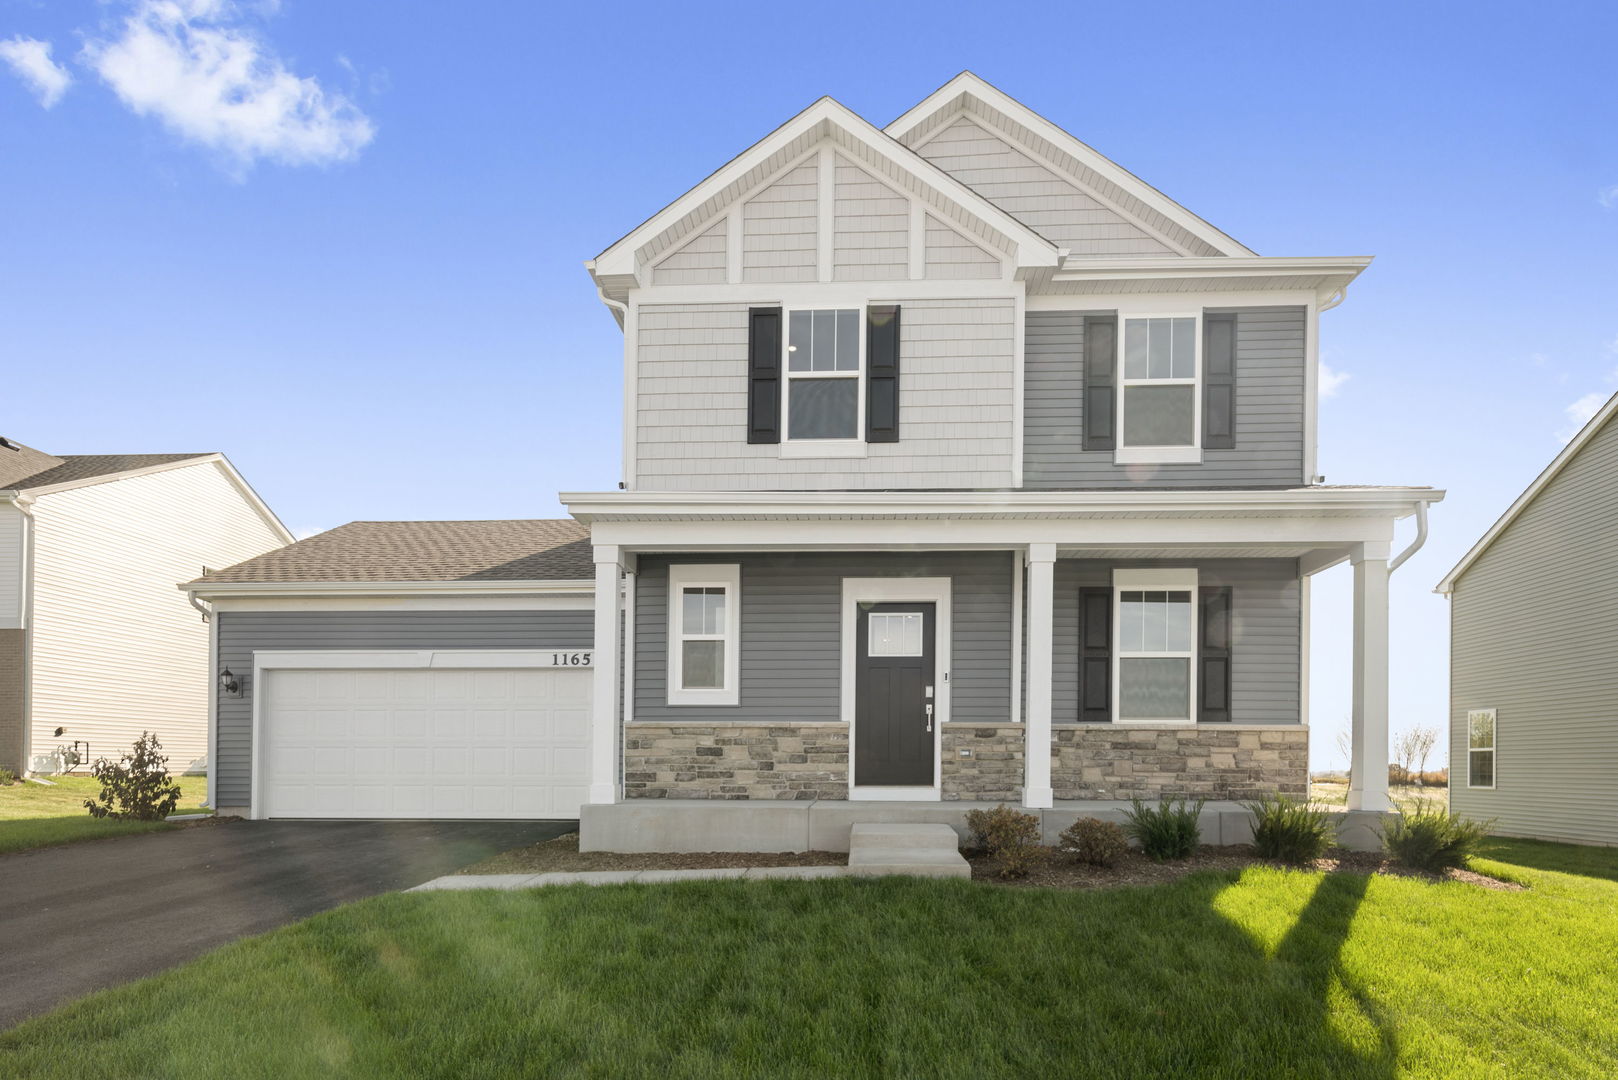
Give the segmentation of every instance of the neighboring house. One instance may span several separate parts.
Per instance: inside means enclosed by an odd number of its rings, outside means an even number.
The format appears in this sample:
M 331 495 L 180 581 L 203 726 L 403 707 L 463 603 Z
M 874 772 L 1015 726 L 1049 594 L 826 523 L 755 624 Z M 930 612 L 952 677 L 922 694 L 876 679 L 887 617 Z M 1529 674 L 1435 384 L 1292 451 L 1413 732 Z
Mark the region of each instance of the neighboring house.
M 174 771 L 201 771 L 208 766 L 209 627 L 173 585 L 207 567 L 228 565 L 290 542 L 292 537 L 224 457 L 218 453 L 145 455 L 52 455 L 0 438 L 0 766 L 19 771 L 54 772 L 62 766 L 57 748 L 79 749 L 85 766 L 101 755 L 116 759 L 145 729 L 157 733 Z
M 1260 256 L 976 76 L 964 73 L 883 130 L 826 97 L 795 116 L 586 264 L 625 337 L 624 490 L 561 496 L 590 539 L 589 565 L 493 574 L 511 549 L 486 546 L 478 525 L 441 525 L 433 550 L 481 553 L 468 567 L 374 572 L 366 525 L 337 553 L 310 542 L 187 586 L 217 606 L 222 665 L 247 679 L 220 707 L 219 804 L 263 816 L 500 816 L 534 803 L 533 776 L 557 785 L 556 813 L 584 811 L 585 845 L 620 827 L 671 845 L 678 822 L 696 831 L 728 802 L 757 828 L 749 843 L 806 843 L 813 808 L 951 816 L 972 802 L 1008 800 L 1031 808 L 1182 793 L 1218 800 L 1307 791 L 1308 585 L 1313 574 L 1348 561 L 1355 574 L 1353 809 L 1387 810 L 1387 578 L 1395 524 L 1442 498 L 1433 488 L 1326 486 L 1315 473 L 1318 322 L 1370 259 Z M 512 742 L 551 707 L 574 708 L 588 680 L 591 738 L 550 720 L 546 745 Z M 436 760 L 461 779 L 439 784 Z
M 1477 820 L 1495 819 L 1499 835 L 1618 845 L 1618 788 L 1611 779 L 1618 766 L 1618 419 L 1617 394 L 1580 431 L 1436 587 L 1451 600 L 1450 805 L 1455 812 Z

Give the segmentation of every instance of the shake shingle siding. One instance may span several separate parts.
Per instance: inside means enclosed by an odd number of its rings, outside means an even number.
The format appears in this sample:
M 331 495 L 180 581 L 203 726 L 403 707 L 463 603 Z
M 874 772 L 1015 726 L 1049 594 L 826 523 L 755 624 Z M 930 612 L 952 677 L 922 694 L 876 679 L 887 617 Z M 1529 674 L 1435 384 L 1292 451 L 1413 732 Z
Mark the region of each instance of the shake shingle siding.
M 1496 818 L 1499 834 L 1618 845 L 1618 567 L 1618 422 L 1609 421 L 1556 475 L 1460 577 L 1451 596 L 1452 654 L 1451 658 L 1450 803 L 1456 812 L 1478 819 Z M 1467 711 L 1497 709 L 1495 789 L 1468 788 Z
M 641 556 L 637 583 L 635 720 L 663 722 L 705 720 L 762 723 L 840 720 L 842 582 L 845 577 L 948 577 L 952 580 L 952 721 L 1003 722 L 1009 718 L 1012 560 L 1009 552 L 974 553 L 845 553 L 717 556 Z M 740 704 L 732 708 L 667 705 L 668 565 L 673 563 L 736 562 L 741 564 Z
M 1024 486 L 1030 489 L 1244 486 L 1290 487 L 1303 483 L 1306 368 L 1305 311 L 1302 307 L 1212 308 L 1208 311 L 1237 311 L 1235 449 L 1205 449 L 1202 464 L 1116 465 L 1111 451 L 1083 451 L 1084 311 L 1039 311 L 1026 314 L 1024 406 Z
M 226 807 L 248 806 L 250 796 L 254 651 L 264 650 L 495 649 L 590 648 L 594 639 L 592 610 L 555 610 L 551 611 L 425 611 L 371 612 L 307 611 L 218 612 L 218 670 L 228 667 L 242 679 L 243 693 L 238 697 L 218 695 L 217 776 L 217 804 Z

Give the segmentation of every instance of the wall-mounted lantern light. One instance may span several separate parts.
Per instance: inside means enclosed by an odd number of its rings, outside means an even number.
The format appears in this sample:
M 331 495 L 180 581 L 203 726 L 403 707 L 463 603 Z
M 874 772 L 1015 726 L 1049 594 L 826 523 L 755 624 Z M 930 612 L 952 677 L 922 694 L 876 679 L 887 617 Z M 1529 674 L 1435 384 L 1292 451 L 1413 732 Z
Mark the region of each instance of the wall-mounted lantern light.
M 239 680 L 227 666 L 220 674 L 220 682 L 221 688 L 226 695 L 233 696 L 239 696 L 241 692 L 241 686 Z

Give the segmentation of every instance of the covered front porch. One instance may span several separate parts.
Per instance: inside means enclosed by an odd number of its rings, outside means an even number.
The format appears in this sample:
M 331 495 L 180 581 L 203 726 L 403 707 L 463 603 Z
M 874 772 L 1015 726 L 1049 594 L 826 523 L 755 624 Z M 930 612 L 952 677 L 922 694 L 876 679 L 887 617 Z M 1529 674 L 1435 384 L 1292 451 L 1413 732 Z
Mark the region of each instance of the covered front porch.
M 1388 811 L 1387 583 L 1396 522 L 1442 496 L 1429 489 L 1307 488 L 1277 491 L 1134 491 L 1066 493 L 618 493 L 564 496 L 574 514 L 591 525 L 597 569 L 591 804 L 584 813 L 586 844 L 626 843 L 610 820 L 666 836 L 677 821 L 718 838 L 703 822 L 720 813 L 754 822 L 777 842 L 769 822 L 818 820 L 903 812 L 913 821 L 958 820 L 972 804 L 1009 802 L 1059 817 L 1118 812 L 1131 797 L 1186 796 L 1210 800 L 1205 833 L 1224 838 L 1237 801 L 1274 791 L 1302 798 L 1307 780 L 1308 593 L 1310 576 L 1346 560 L 1354 571 L 1353 742 L 1349 812 Z M 905 738 L 926 772 L 904 773 L 870 757 L 877 729 L 864 664 L 883 665 L 881 685 L 901 685 L 904 666 L 922 665 L 911 698 L 885 696 L 880 708 L 916 711 Z M 1167 682 L 1175 708 L 1148 708 L 1163 693 L 1131 690 L 1131 663 L 1139 670 L 1183 672 Z M 708 596 L 709 623 L 684 636 L 673 605 Z M 1166 623 L 1170 638 L 1126 647 L 1121 634 Z M 878 625 L 915 636 L 913 650 L 875 645 Z M 1175 626 L 1197 638 L 1187 649 L 1175 646 Z M 700 676 L 680 675 L 680 657 Z

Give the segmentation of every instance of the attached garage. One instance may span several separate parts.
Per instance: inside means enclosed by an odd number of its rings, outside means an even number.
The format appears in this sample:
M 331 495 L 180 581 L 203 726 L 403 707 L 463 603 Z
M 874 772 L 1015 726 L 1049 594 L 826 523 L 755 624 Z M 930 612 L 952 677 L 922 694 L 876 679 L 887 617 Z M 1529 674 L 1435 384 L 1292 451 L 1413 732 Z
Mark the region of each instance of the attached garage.
M 588 667 L 545 665 L 553 654 L 536 652 L 267 653 L 257 655 L 258 686 L 256 816 L 307 818 L 577 818 L 588 789 L 591 681 Z
M 372 819 L 575 819 L 589 791 L 595 570 L 586 527 L 569 521 L 355 522 L 185 585 L 209 610 L 216 659 L 210 798 L 219 811 L 255 818 Z

